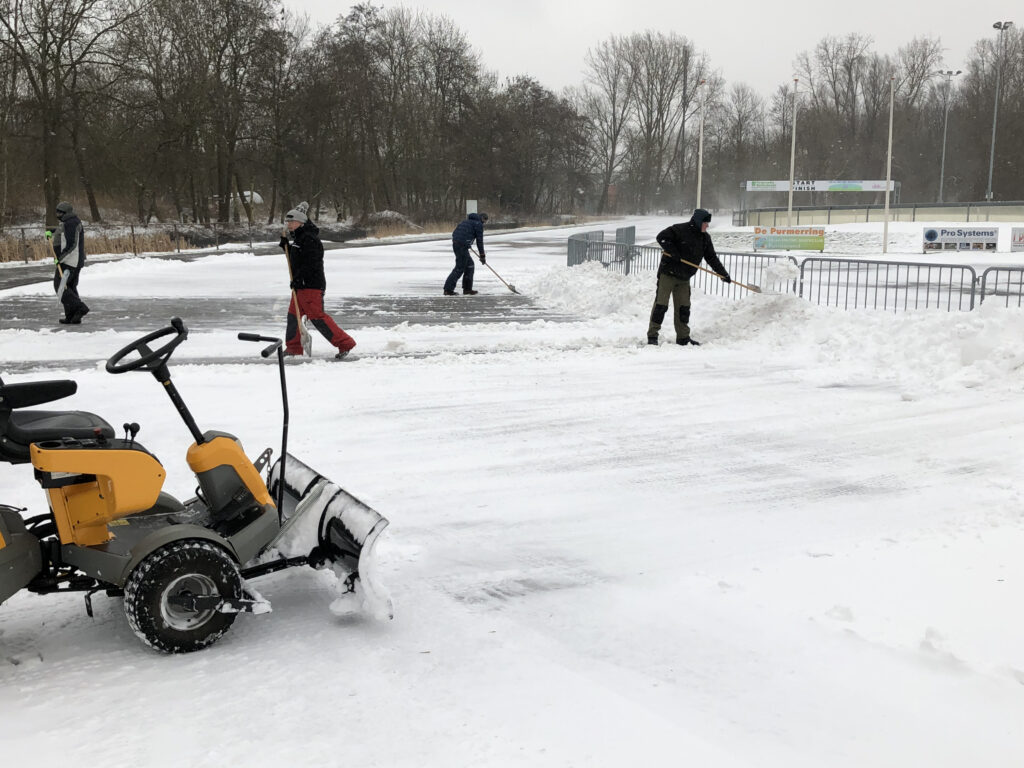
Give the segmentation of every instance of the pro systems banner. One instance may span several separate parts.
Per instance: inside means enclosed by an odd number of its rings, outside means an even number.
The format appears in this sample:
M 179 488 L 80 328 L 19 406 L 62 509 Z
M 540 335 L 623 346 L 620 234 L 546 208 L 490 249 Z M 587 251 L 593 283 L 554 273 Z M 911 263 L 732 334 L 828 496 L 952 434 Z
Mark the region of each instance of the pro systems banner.
M 998 243 L 998 228 L 979 228 L 959 227 L 957 228 L 926 228 L 923 233 L 923 252 L 940 251 L 996 251 Z

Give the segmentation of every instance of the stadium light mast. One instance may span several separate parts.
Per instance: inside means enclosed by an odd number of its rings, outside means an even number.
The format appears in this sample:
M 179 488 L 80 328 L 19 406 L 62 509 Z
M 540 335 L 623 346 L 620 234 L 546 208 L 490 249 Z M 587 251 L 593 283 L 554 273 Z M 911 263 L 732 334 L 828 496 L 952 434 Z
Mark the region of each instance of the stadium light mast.
M 938 203 L 943 203 L 944 166 L 946 153 L 946 146 L 948 123 L 949 100 L 952 78 L 961 74 L 962 70 L 955 71 L 950 70 L 938 71 L 937 74 L 945 78 L 946 81 L 944 93 L 944 124 L 941 159 L 940 170 L 940 182 L 938 196 Z
M 787 226 L 792 226 L 792 209 L 794 180 L 795 164 L 795 151 L 796 129 L 797 105 L 797 100 L 798 78 L 794 77 L 793 106 L 791 148 L 791 156 L 788 203 L 787 218 Z
M 701 208 L 702 184 L 702 173 L 705 119 L 707 98 L 707 92 L 706 79 L 701 79 L 699 86 L 702 91 L 701 111 L 699 133 L 698 158 L 697 181 L 696 208 Z
M 883 229 L 883 254 L 887 254 L 890 199 L 891 176 L 893 133 L 894 99 L 894 92 L 895 74 L 890 77 L 890 106 L 887 159 L 887 169 L 885 195 L 885 209 Z
M 1012 21 L 995 22 L 992 27 L 998 31 L 998 41 L 997 46 L 998 50 L 996 86 L 995 90 L 994 109 L 987 190 L 985 199 L 990 202 L 993 198 L 992 183 L 993 174 L 994 154 L 1000 89 L 1001 71 L 1004 54 L 1003 34 L 1013 25 Z

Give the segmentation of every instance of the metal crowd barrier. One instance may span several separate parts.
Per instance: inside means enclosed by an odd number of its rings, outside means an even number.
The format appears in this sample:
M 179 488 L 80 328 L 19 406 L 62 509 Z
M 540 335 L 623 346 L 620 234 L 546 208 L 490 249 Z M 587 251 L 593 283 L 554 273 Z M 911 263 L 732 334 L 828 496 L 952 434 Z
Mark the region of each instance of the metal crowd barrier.
M 1004 297 L 1004 306 L 1010 307 L 1012 300 L 1016 301 L 1015 306 L 1019 307 L 1024 306 L 1024 266 L 1010 266 L 1006 267 L 989 267 L 982 273 L 979 295 L 979 303 L 984 303 L 987 297 Z
M 925 309 L 970 310 L 974 308 L 975 298 L 976 272 L 972 267 L 965 265 L 947 265 L 809 257 L 801 263 L 801 296 L 819 305 L 853 309 L 864 308 L 900 311 Z
M 1024 307 L 1024 266 L 991 267 L 985 270 L 980 281 L 974 268 L 968 265 L 920 263 L 809 257 L 800 262 L 790 256 L 721 251 L 718 256 L 734 280 L 760 287 L 767 291 L 797 295 L 819 305 L 848 309 L 879 309 L 893 312 L 924 310 L 969 311 L 987 298 L 1000 297 L 1006 306 Z M 568 246 L 568 262 L 570 266 L 588 261 L 598 261 L 608 269 L 627 275 L 635 271 L 657 271 L 662 253 L 658 247 L 604 241 L 601 231 L 570 236 Z M 733 284 L 725 284 L 713 275 L 700 271 L 692 281 L 705 293 L 736 298 L 746 295 L 747 291 Z M 799 266 L 799 278 L 778 280 L 779 271 L 773 274 L 768 269 L 782 260 Z

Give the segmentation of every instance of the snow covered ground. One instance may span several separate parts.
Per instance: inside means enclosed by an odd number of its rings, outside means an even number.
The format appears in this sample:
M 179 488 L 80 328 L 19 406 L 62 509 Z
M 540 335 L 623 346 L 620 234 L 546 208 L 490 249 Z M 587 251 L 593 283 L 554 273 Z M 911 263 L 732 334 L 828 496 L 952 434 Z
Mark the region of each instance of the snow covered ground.
M 194 655 L 167 657 L 146 649 L 130 632 L 117 598 L 95 597 L 96 618 L 86 617 L 80 596 L 19 595 L 0 607 L 0 733 L 5 765 L 56 762 L 78 766 L 787 766 L 1009 766 L 1024 755 L 1024 513 L 1024 407 L 1024 311 L 987 305 L 970 313 L 843 312 L 768 293 L 736 302 L 696 295 L 691 326 L 702 347 L 642 345 L 653 292 L 653 274 L 613 275 L 598 265 L 564 268 L 567 230 L 487 236 L 488 262 L 535 303 L 572 321 L 496 319 L 492 322 L 411 324 L 391 315 L 355 331 L 360 361 L 333 364 L 321 339 L 313 362 L 289 365 L 290 451 L 376 508 L 392 522 L 380 545 L 381 575 L 397 603 L 393 622 L 330 612 L 335 586 L 327 574 L 305 570 L 274 574 L 256 582 L 274 612 L 241 618 L 214 647 Z M 174 380 L 201 427 L 235 432 L 251 456 L 280 440 L 278 380 L 271 364 L 234 362 L 256 350 L 234 338 L 237 331 L 282 332 L 287 279 L 281 258 L 222 253 L 191 263 L 138 258 L 94 264 L 83 276 L 82 292 L 101 319 L 105 299 L 223 297 L 223 317 L 200 320 L 171 363 Z M 134 337 L 167 324 L 166 316 L 139 316 L 137 333 L 104 330 L 91 314 L 75 334 L 51 328 L 0 331 L 0 373 L 12 382 L 7 365 L 38 361 L 40 378 L 74 377 L 79 393 L 58 405 L 142 424 L 139 441 L 163 460 L 171 494 L 193 495 L 184 455 L 190 437 L 152 376 L 106 374 L 101 362 Z M 329 295 L 346 299 L 437 294 L 453 259 L 446 242 L 331 251 L 327 256 Z M 41 512 L 45 500 L 28 467 L 0 465 L 4 502 Z M 234 327 L 231 307 L 261 300 L 275 309 L 263 327 Z M 476 267 L 481 296 L 449 300 L 468 303 L 508 292 L 484 266 Z M 669 219 L 638 218 L 637 243 L 650 242 Z M 890 225 L 908 255 L 923 226 Z M 41 284 L 0 292 L 3 298 L 53 294 Z M 715 225 L 718 246 L 732 234 Z

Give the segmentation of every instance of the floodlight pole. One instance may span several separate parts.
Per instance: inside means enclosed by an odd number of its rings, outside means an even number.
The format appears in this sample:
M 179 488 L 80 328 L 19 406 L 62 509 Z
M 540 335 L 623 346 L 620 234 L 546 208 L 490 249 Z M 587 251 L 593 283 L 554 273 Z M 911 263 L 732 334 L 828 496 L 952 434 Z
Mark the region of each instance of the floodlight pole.
M 948 123 L 949 99 L 952 77 L 957 76 L 962 73 L 961 69 L 954 72 L 950 70 L 936 72 L 941 76 L 945 77 L 946 81 L 944 96 L 944 125 L 940 171 L 940 182 L 938 196 L 938 203 L 943 203 L 944 167 L 946 152 L 946 146 Z
M 890 77 L 890 107 L 888 141 L 886 186 L 885 193 L 885 208 L 883 230 L 883 254 L 887 254 L 890 198 L 893 134 L 894 98 L 894 89 L 895 75 Z
M 702 184 L 702 172 L 705 119 L 707 96 L 706 80 L 702 79 L 700 85 L 702 92 L 701 112 L 699 134 L 698 159 L 697 182 L 696 208 L 701 208 Z
M 787 221 L 787 226 L 792 226 L 792 209 L 795 166 L 795 151 L 796 129 L 797 105 L 797 98 L 798 78 L 794 78 L 793 107 L 791 147 L 791 155 Z
M 995 94 L 989 169 L 986 196 L 986 200 L 990 202 L 993 198 L 992 183 L 997 121 L 1000 89 L 1001 71 L 1004 50 L 1003 41 L 1003 34 L 1013 25 L 1013 21 L 995 22 L 992 27 L 998 30 L 998 48 L 997 73 Z

